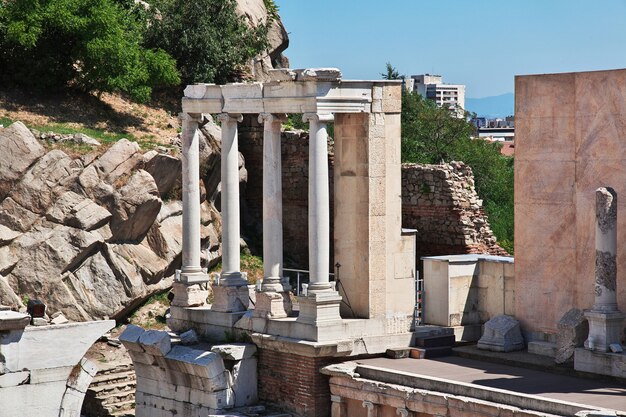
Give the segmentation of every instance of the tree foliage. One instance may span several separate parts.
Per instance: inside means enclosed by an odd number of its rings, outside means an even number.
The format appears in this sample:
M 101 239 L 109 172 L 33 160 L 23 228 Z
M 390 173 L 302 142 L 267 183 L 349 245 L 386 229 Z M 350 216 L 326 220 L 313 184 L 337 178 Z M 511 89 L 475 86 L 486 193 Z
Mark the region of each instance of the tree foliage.
M 432 101 L 426 99 L 414 92 L 404 92 L 402 99 L 402 158 L 404 162 L 411 162 L 437 164 L 454 160 L 466 162 L 473 169 L 476 191 L 483 200 L 483 205 L 499 244 L 512 253 L 513 249 L 513 158 L 501 155 L 500 151 L 501 145 L 471 138 L 475 128 L 464 118 L 458 118 L 448 109 L 439 107 Z
M 147 44 L 152 47 L 162 48 L 175 58 L 184 83 L 209 82 L 224 83 L 240 79 L 247 63 L 254 57 L 267 48 L 267 31 L 273 15 L 269 15 L 269 21 L 264 24 L 259 23 L 253 30 L 248 26 L 243 18 L 235 13 L 236 0 L 156 0 L 152 4 L 159 12 L 157 17 L 153 19 L 147 32 Z
M 386 80 L 399 80 L 403 78 L 405 78 L 404 77 L 400 75 L 396 68 L 389 62 L 387 62 L 386 65 L 386 71 L 382 73 L 380 73 L 381 77 Z
M 109 0 L 12 0 L 0 2 L 0 66 L 3 70 L 0 76 L 1 83 L 52 90 L 72 85 L 88 91 L 107 92 L 123 92 L 140 101 L 149 99 L 153 87 L 180 83 L 174 60 L 163 50 L 145 48 L 142 43 L 145 21 L 138 17 L 142 15 L 133 2 Z

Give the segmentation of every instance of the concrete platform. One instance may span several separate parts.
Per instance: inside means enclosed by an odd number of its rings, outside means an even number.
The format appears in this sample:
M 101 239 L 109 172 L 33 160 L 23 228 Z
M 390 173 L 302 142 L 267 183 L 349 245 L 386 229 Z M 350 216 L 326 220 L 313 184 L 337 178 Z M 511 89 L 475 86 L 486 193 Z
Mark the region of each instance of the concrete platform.
M 537 397 L 569 404 L 589 406 L 589 409 L 609 409 L 621 412 L 617 415 L 626 415 L 626 384 L 586 379 L 523 368 L 474 360 L 460 357 L 454 356 L 445 358 L 431 359 L 399 359 L 377 358 L 356 361 L 359 365 L 368 366 L 429 378 L 446 380 L 463 384 L 472 384 L 490 390 L 502 390 L 513 391 L 531 397 Z

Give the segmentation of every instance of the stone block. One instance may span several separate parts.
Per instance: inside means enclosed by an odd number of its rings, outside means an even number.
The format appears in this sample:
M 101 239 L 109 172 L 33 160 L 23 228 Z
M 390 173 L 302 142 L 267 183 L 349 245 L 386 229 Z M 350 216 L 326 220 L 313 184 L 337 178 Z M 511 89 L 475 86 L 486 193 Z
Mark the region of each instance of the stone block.
M 208 291 L 203 289 L 199 284 L 194 284 L 190 285 L 182 282 L 174 282 L 172 288 L 174 294 L 174 298 L 172 301 L 172 306 L 188 307 L 201 306 L 206 305 L 206 300 L 208 296 Z
M 195 330 L 191 329 L 185 332 L 184 332 L 179 335 L 181 344 L 186 345 L 195 344 L 199 342 L 198 336 Z
M 255 344 L 250 344 L 235 343 L 231 344 L 226 344 L 214 345 L 210 350 L 215 353 L 220 355 L 223 359 L 228 360 L 242 360 L 252 358 L 256 354 L 257 350 Z
M 164 331 L 149 330 L 145 332 L 140 336 L 139 341 L 146 353 L 151 354 L 157 356 L 165 356 L 171 349 L 171 339 L 168 333 Z
M 222 358 L 217 354 L 201 349 L 178 345 L 173 347 L 167 356 L 168 362 L 175 361 L 183 362 L 188 365 L 186 368 L 189 373 L 195 376 L 204 378 L 211 379 L 223 374 L 225 370 L 224 364 Z
M 235 407 L 241 407 L 255 404 L 258 400 L 257 385 L 257 358 L 248 358 L 240 361 L 233 366 L 232 375 L 233 382 L 234 404 Z
M 130 324 L 126 328 L 120 335 L 119 339 L 127 350 L 132 351 L 144 352 L 144 350 L 139 344 L 139 340 L 141 336 L 145 333 L 144 329 L 138 326 Z
M 558 332 L 556 336 L 556 347 L 555 362 L 560 364 L 574 361 L 574 348 L 582 347 L 584 342 L 587 338 L 589 330 L 588 322 L 584 316 L 583 311 L 573 308 L 566 313 L 559 321 L 557 325 Z
M 532 341 L 528 343 L 528 352 L 534 354 L 551 357 L 555 358 L 556 354 L 556 348 L 557 350 L 556 344 L 548 342 L 542 341 Z
M 387 357 L 394 359 L 400 359 L 409 357 L 409 353 L 411 349 L 407 347 L 402 347 L 404 348 L 388 348 L 385 353 Z
M 23 329 L 29 324 L 31 319 L 29 315 L 27 314 L 5 310 L 0 312 L 0 331 L 19 330 Z
M 621 378 L 626 378 L 626 355 L 618 353 L 610 353 L 596 352 L 583 348 L 576 348 L 574 355 L 574 366 L 575 370 L 597 374 L 606 375 Z
M 308 68 L 310 69 L 305 69 L 300 73 L 298 75 L 298 81 L 335 81 L 341 79 L 342 75 L 341 71 L 336 68 Z
M 495 317 L 484 324 L 484 332 L 476 347 L 480 349 L 495 351 L 506 352 L 524 349 L 525 346 L 519 323 L 512 316 L 501 315 Z
M 236 312 L 245 311 L 248 309 L 249 301 L 249 291 L 247 285 L 237 286 L 231 286 L 213 285 L 212 288 L 213 289 L 214 301 L 211 307 L 211 310 L 219 312 Z

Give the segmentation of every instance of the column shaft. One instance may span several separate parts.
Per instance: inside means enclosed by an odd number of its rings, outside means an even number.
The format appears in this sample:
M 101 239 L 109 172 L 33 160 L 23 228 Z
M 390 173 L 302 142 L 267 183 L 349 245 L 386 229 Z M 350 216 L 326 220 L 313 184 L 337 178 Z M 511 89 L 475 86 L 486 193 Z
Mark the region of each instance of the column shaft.
M 327 130 L 327 122 L 332 121 L 332 115 L 307 114 L 303 116 L 304 121 L 309 121 L 309 204 L 308 208 L 309 256 L 310 284 L 309 282 L 308 293 L 331 290 L 329 279 L 329 231 L 330 227 L 329 218 L 329 182 L 327 141 L 328 137 Z
M 616 277 L 617 213 L 617 196 L 615 192 L 612 188 L 601 188 L 596 191 L 596 260 L 595 285 L 594 289 L 595 295 L 594 311 L 617 311 L 616 282 Z
M 183 234 L 182 265 L 180 281 L 185 283 L 204 282 L 209 279 L 202 271 L 200 262 L 201 244 L 200 227 L 201 223 L 200 214 L 199 147 L 199 137 L 198 128 L 201 115 L 184 114 L 182 120 L 182 182 L 183 204 Z
M 282 119 L 272 114 L 263 113 L 259 115 L 259 122 L 264 122 L 263 151 L 263 252 L 264 270 L 263 291 L 283 292 L 283 287 L 281 283 L 283 259 L 283 235 L 282 212 L 282 175 L 281 152 L 281 125 Z
M 239 167 L 238 134 L 237 123 L 242 121 L 242 116 L 238 114 L 233 115 L 224 113 L 219 116 L 222 134 L 221 143 L 221 203 L 222 225 L 222 277 L 219 284 L 226 286 L 233 285 L 244 285 L 240 270 L 240 218 L 239 195 Z

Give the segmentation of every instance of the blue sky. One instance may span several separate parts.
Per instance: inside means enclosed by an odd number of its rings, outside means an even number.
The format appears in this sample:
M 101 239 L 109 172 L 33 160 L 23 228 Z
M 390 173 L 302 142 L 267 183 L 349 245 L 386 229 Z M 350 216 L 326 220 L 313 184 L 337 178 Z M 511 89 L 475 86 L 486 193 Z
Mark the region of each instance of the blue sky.
M 350 0 L 275 0 L 290 38 L 290 46 L 286 52 L 293 68 L 331 66 L 340 68 L 347 79 L 379 79 L 386 62 L 390 62 L 403 74 L 434 73 L 444 75 L 444 82 L 466 84 L 468 97 L 480 98 L 514 91 L 514 75 L 626 68 L 626 0 Z

